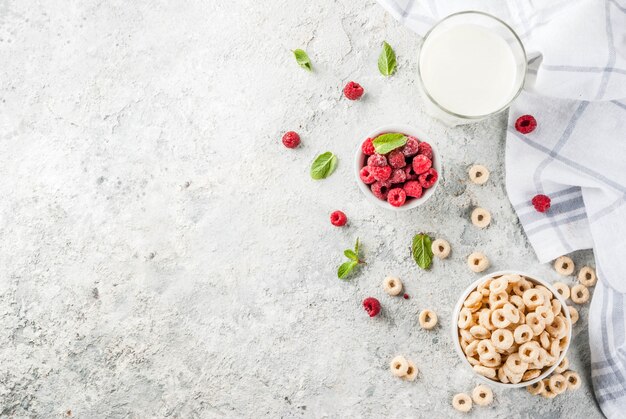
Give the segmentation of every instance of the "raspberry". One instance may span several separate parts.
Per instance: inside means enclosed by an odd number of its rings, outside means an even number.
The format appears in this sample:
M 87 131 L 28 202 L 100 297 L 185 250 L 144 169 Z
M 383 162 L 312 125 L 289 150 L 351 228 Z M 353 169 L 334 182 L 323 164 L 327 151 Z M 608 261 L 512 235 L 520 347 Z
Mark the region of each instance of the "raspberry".
M 393 206 L 398 207 L 403 206 L 406 200 L 406 195 L 405 191 L 401 188 L 395 188 L 390 190 L 387 197 L 387 201 Z
M 378 154 L 374 154 L 367 159 L 367 165 L 371 167 L 378 167 L 387 166 L 387 161 L 385 157 L 385 156 Z
M 403 296 L 404 299 L 409 299 L 409 296 L 406 292 Z
M 421 154 L 416 156 L 415 156 L 412 162 L 413 171 L 419 175 L 428 171 L 432 166 L 432 162 L 426 155 Z
M 295 132 L 293 131 L 289 131 L 284 134 L 282 138 L 282 142 L 286 148 L 296 148 L 300 143 L 300 139 L 299 135 Z
M 371 317 L 375 317 L 380 312 L 381 308 L 380 302 L 376 299 L 372 297 L 367 297 L 362 303 L 365 310 L 368 314 Z
M 375 149 L 373 145 L 372 140 L 371 138 L 367 138 L 363 143 L 361 147 L 363 153 L 366 155 L 370 156 L 375 154 Z
M 426 172 L 420 175 L 418 178 L 420 185 L 425 189 L 427 189 L 431 187 L 437 182 L 438 178 L 438 174 L 436 170 L 432 168 Z
M 390 178 L 389 177 L 389 182 L 393 184 L 397 184 L 402 183 L 406 181 L 406 174 L 404 170 L 405 169 L 399 168 L 401 169 L 396 169 L 392 171 L 392 174 Z
M 408 136 L 407 141 L 405 145 L 402 149 L 402 153 L 407 157 L 410 157 L 415 155 L 418 154 L 419 150 L 419 141 L 418 139 L 414 137 Z
M 357 100 L 363 95 L 364 91 L 363 87 L 358 84 L 358 83 L 351 81 L 344 87 L 343 92 L 347 99 L 352 100 Z
M 388 182 L 383 182 L 377 181 L 371 185 L 371 190 L 374 195 L 378 198 L 382 200 L 386 200 L 387 198 L 388 193 L 390 185 Z
M 371 171 L 371 167 L 366 166 L 361 169 L 361 170 L 359 174 L 361 179 L 364 183 L 369 185 L 370 184 L 376 181 Z
M 537 122 L 535 118 L 531 115 L 523 115 L 516 120 L 515 125 L 516 130 L 523 134 L 527 134 L 533 131 L 537 126 Z
M 420 142 L 419 147 L 418 145 L 419 150 L 418 154 L 424 155 L 427 157 L 432 160 L 433 158 L 433 153 L 432 148 L 429 143 L 425 142 Z
M 392 168 L 388 166 L 383 166 L 381 167 L 371 167 L 371 171 L 375 179 L 379 181 L 385 181 L 389 179 L 391 175 L 392 171 Z
M 416 198 L 420 198 L 421 197 L 423 193 L 423 189 L 420 183 L 420 182 L 413 180 L 415 181 L 409 181 L 405 183 L 403 188 L 407 196 Z
M 541 194 L 537 194 L 539 195 L 534 196 L 531 201 L 533 205 L 536 210 L 537 211 L 542 213 L 547 211 L 550 208 L 551 204 L 551 200 L 548 196 Z
M 347 221 L 347 218 L 345 214 L 341 211 L 338 210 L 331 213 L 330 218 L 331 223 L 335 226 L 340 227 L 345 225 Z
M 406 174 L 406 180 L 408 181 L 413 180 L 417 180 L 418 176 L 418 175 L 413 172 L 412 164 L 408 164 L 404 169 Z
M 394 150 L 389 153 L 388 158 L 387 156 L 389 165 L 393 168 L 401 168 L 406 166 L 406 163 L 404 154 L 399 150 Z

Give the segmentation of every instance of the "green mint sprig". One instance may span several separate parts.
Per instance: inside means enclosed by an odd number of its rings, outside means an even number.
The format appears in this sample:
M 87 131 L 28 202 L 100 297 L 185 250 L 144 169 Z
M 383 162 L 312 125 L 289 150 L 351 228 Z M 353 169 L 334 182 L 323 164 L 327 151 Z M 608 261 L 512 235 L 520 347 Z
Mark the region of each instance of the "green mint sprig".
M 396 68 L 396 56 L 394 51 L 392 47 L 385 41 L 383 43 L 383 48 L 380 54 L 378 61 L 378 68 L 381 74 L 385 76 L 389 76 L 393 74 Z
M 310 60 L 307 54 L 304 50 L 300 49 L 295 49 L 297 50 L 293 50 L 293 53 L 297 62 L 299 66 L 309 71 L 312 71 L 312 68 Z
M 366 263 L 360 259 L 359 253 L 360 249 L 360 243 L 358 237 L 355 244 L 354 250 L 350 249 L 344 250 L 344 254 L 349 260 L 339 266 L 337 274 L 339 279 L 345 279 L 356 266 Z
M 375 149 L 376 153 L 381 154 L 386 154 L 395 149 L 403 146 L 407 143 L 407 138 L 404 134 L 400 133 L 388 133 L 377 136 L 372 142 Z
M 311 177 L 315 180 L 325 179 L 333 173 L 337 165 L 338 158 L 331 152 L 329 151 L 318 155 L 313 162 L 311 167 L 310 172 Z
M 433 256 L 432 247 L 432 239 L 426 234 L 418 234 L 413 237 L 412 245 L 411 249 L 413 258 L 418 265 L 423 269 L 429 269 L 432 263 Z

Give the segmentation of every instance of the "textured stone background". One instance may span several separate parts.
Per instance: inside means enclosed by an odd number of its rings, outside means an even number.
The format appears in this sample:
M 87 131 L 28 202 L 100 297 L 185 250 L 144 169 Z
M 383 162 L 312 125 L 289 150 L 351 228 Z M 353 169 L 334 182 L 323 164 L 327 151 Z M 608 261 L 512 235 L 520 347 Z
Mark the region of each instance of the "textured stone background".
M 476 382 L 456 357 L 449 334 L 450 312 L 460 292 L 476 277 L 464 266 L 467 254 L 480 249 L 491 258 L 493 269 L 516 268 L 558 279 L 550 267 L 538 265 L 504 192 L 503 150 L 505 115 L 462 128 L 447 128 L 425 116 L 416 93 L 416 57 L 420 41 L 371 1 L 93 1 L 0 1 L 0 414 L 9 417 L 446 417 L 456 415 L 449 405 L 453 393 L 471 390 Z M 355 185 L 351 164 L 355 147 L 369 130 L 386 123 L 406 123 L 421 127 L 438 146 L 444 162 L 444 179 L 435 197 L 421 209 L 392 215 L 367 203 Z M 472 410 L 471 417 L 599 417 L 589 382 L 586 313 L 583 307 L 569 357 L 585 379 L 582 389 L 551 401 L 532 397 L 525 390 L 498 391 L 492 407 Z M 409 257 L 410 238 L 421 230 L 448 239 L 454 248 L 450 259 L 423 273 Z M 344 250 L 359 236 L 368 265 L 345 283 L 334 275 Z M 335 175 L 317 183 L 307 173 L 315 154 L 332 149 L 341 159 Z M 421 371 L 418 381 L 408 384 L 390 376 L 387 362 L 399 352 L 414 360 Z M 399 61 L 397 74 L 387 79 L 377 74 L 376 61 L 383 39 L 395 47 Z M 402 277 L 411 300 L 384 296 L 380 284 L 386 274 Z M 465 170 L 476 161 L 490 167 L 493 176 L 484 188 L 468 184 Z M 476 204 L 492 210 L 493 224 L 482 232 L 469 225 L 468 214 Z M 428 333 L 419 329 L 416 312 L 428 306 L 440 315 L 440 327 Z M 368 94 L 354 104 L 342 98 L 341 88 L 349 79 L 361 82 Z M 366 296 L 377 296 L 384 306 L 383 316 L 370 320 L 359 305 Z M 289 50 L 306 47 L 315 66 L 312 74 L 297 67 Z M 278 141 L 284 130 L 299 130 L 304 144 L 296 150 L 287 150 Z M 329 212 L 342 208 L 351 220 L 348 227 L 337 230 L 328 223 Z M 592 261 L 590 252 L 576 253 L 575 262 Z

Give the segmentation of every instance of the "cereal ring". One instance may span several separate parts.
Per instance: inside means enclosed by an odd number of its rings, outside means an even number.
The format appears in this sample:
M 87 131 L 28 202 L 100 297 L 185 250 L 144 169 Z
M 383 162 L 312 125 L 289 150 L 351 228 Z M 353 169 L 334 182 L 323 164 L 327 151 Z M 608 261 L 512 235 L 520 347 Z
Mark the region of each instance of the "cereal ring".
M 512 323 L 518 323 L 520 319 L 520 313 L 518 309 L 513 305 L 509 303 L 506 303 L 502 308 L 503 313 L 506 319 L 510 321 Z
M 495 368 L 486 367 L 482 365 L 474 365 L 472 368 L 478 373 L 488 378 L 493 379 L 496 377 L 496 372 Z
M 492 331 L 496 328 L 495 327 L 491 322 L 490 318 L 491 314 L 491 310 L 487 309 L 482 309 L 479 313 L 478 320 L 478 324 L 486 328 L 487 330 Z
M 510 330 L 504 329 L 497 329 L 492 333 L 491 337 L 491 341 L 494 347 L 500 349 L 506 350 L 512 346 L 514 342 L 514 338 L 513 334 Z
M 508 301 L 508 295 L 504 290 L 503 292 L 497 293 L 491 293 L 489 296 L 489 300 L 490 308 L 493 310 L 497 309 L 504 306 Z
M 571 258 L 565 256 L 561 256 L 555 260 L 554 267 L 557 273 L 564 276 L 570 276 L 574 271 L 575 267 L 574 263 Z
M 515 374 L 522 374 L 526 371 L 528 367 L 528 363 L 521 360 L 519 353 L 514 353 L 509 356 L 506 361 L 505 364 L 508 370 Z
M 544 294 L 545 300 L 548 300 L 548 301 L 554 298 L 554 296 L 552 292 L 546 287 L 542 285 L 536 285 L 535 288 L 536 289 Z
M 578 277 L 578 281 L 583 285 L 589 287 L 596 285 L 597 278 L 596 274 L 593 268 L 585 266 L 579 271 Z
M 472 314 L 470 310 L 465 307 L 460 310 L 459 315 L 458 323 L 458 327 L 462 329 L 468 329 L 474 325 Z
M 392 296 L 396 296 L 402 292 L 403 285 L 400 279 L 393 277 L 386 277 L 383 282 L 383 288 L 386 293 Z
M 479 292 L 478 291 L 474 291 L 472 292 L 471 292 L 463 303 L 464 307 L 470 307 L 475 306 L 480 303 L 482 302 L 483 295 Z
M 477 319 L 477 313 L 482 307 L 482 301 L 473 306 L 467 307 L 472 314 L 476 323 Z
M 408 360 L 408 366 L 407 370 L 406 375 L 400 377 L 404 380 L 409 381 L 413 381 L 415 380 L 417 376 L 419 371 L 415 365 L 412 361 Z
M 522 381 L 523 375 L 522 373 L 514 373 L 505 365 L 503 368 L 510 382 L 514 384 L 520 383 Z
M 515 328 L 514 333 L 514 339 L 516 343 L 521 344 L 525 343 L 530 341 L 534 335 L 534 334 L 530 326 L 526 324 L 521 324 Z
M 501 278 L 506 279 L 509 284 L 516 284 L 520 282 L 523 278 L 519 275 L 515 274 L 506 274 L 501 277 Z
M 537 376 L 541 375 L 541 370 L 539 369 L 531 369 L 524 372 L 522 379 L 522 381 L 529 381 L 533 379 L 539 377 Z
M 564 392 L 567 388 L 567 381 L 565 377 L 561 374 L 555 374 L 550 377 L 549 381 L 552 391 L 556 393 L 556 394 L 560 394 Z
M 555 398 L 557 395 L 552 389 L 550 386 L 548 377 L 542 380 L 542 381 L 544 388 L 544 389 L 541 393 L 542 396 L 546 398 L 551 399 Z
M 526 324 L 530 326 L 535 336 L 540 335 L 544 331 L 545 327 L 545 323 L 542 317 L 535 313 L 529 313 L 526 317 Z
M 559 347 L 561 351 L 564 351 L 567 347 L 569 343 L 569 334 L 568 336 L 567 334 L 560 339 L 559 340 Z
M 465 354 L 470 357 L 476 355 L 477 353 L 477 347 L 480 341 L 478 340 L 472 340 L 472 341 L 468 343 L 464 350 Z
M 568 308 L 572 325 L 577 323 L 577 322 L 579 319 L 579 313 L 577 309 L 571 306 L 568 306 Z
M 474 340 L 474 338 L 469 331 L 470 330 L 463 329 L 459 329 L 459 333 L 462 338 L 463 339 L 469 342 L 473 340 Z
M 540 343 L 542 347 L 543 348 L 547 350 L 550 346 L 550 336 L 547 331 L 544 331 L 539 335 L 540 339 Z
M 574 371 L 569 370 L 571 371 L 566 371 L 564 374 L 565 380 L 566 378 L 567 386 L 568 390 L 574 390 L 578 389 L 581 385 L 581 383 L 580 376 Z
M 490 283 L 489 288 L 490 292 L 493 293 L 498 293 L 505 292 L 507 288 L 508 284 L 508 282 L 505 278 L 501 277 L 496 279 L 495 279 Z
M 533 395 L 538 395 L 542 393 L 544 389 L 544 384 L 541 380 L 531 385 L 526 387 L 529 393 Z
M 468 174 L 470 179 L 473 183 L 481 185 L 487 182 L 490 173 L 486 167 L 481 165 L 474 165 L 470 167 Z
M 541 348 L 539 352 L 539 356 L 536 362 L 536 364 L 541 365 L 541 368 L 552 365 L 557 361 L 548 353 L 547 349 Z
M 560 313 L 561 313 L 562 305 L 556 298 L 551 300 L 551 305 L 553 314 L 556 316 Z
M 437 323 L 438 319 L 436 313 L 428 309 L 424 309 L 419 315 L 419 322 L 421 327 L 427 330 L 429 330 L 435 327 Z
M 465 339 L 461 339 L 459 340 L 460 346 L 461 346 L 464 353 L 468 352 L 467 351 L 467 346 L 469 345 L 468 341 L 464 340 Z
M 533 310 L 537 307 L 544 304 L 545 299 L 545 295 L 540 291 L 536 289 L 530 289 L 524 292 L 522 296 L 524 304 L 529 310 Z
M 497 328 L 505 328 L 511 324 L 511 321 L 508 319 L 506 317 L 503 309 L 497 309 L 492 312 L 491 317 L 491 321 L 493 325 Z
M 536 308 L 535 313 L 543 319 L 545 324 L 548 325 L 552 324 L 555 318 L 555 316 L 551 309 L 551 308 L 544 306 L 540 306 Z
M 485 406 L 490 404 L 493 400 L 493 394 L 492 390 L 488 387 L 484 385 L 478 385 L 472 392 L 472 398 L 475 403 L 480 406 Z
M 568 369 L 569 367 L 569 361 L 567 357 L 564 357 L 563 359 L 555 369 L 554 371 L 557 373 L 562 373 Z
M 525 279 L 523 279 L 517 283 L 513 288 L 513 292 L 517 295 L 519 296 L 523 296 L 524 292 L 532 288 L 532 283 Z
M 492 283 L 493 278 L 488 278 L 488 279 L 478 285 L 476 290 L 480 292 L 484 295 L 482 296 L 488 296 L 490 292 L 489 288 L 491 281 Z
M 399 355 L 392 359 L 390 365 L 390 369 L 393 375 L 398 376 L 396 377 L 401 377 L 407 374 L 409 364 L 403 356 Z
M 487 269 L 490 265 L 489 261 L 485 255 L 479 252 L 475 252 L 470 254 L 467 261 L 469 267 L 473 272 L 478 273 L 483 271 Z
M 477 207 L 472 211 L 471 218 L 472 224 L 477 227 L 481 228 L 485 228 L 490 224 L 491 218 L 491 214 L 487 210 L 483 208 Z
M 452 403 L 453 407 L 458 411 L 463 412 L 468 412 L 472 407 L 472 402 L 471 397 L 464 393 L 459 393 L 454 396 Z
M 433 255 L 441 259 L 445 259 L 449 256 L 451 249 L 449 244 L 446 240 L 442 239 L 437 239 L 432 242 L 431 248 Z
M 566 300 L 571 297 L 570 296 L 570 289 L 567 284 L 566 284 L 562 282 L 557 282 L 552 285 L 555 289 L 564 300 Z
M 508 377 L 507 377 L 503 367 L 499 367 L 497 371 L 497 377 L 499 381 L 505 384 L 509 383 Z
M 589 299 L 590 294 L 588 288 L 581 284 L 577 284 L 572 287 L 571 292 L 571 298 L 574 303 L 578 304 L 582 304 L 586 303 Z
M 561 316 L 557 316 L 552 323 L 546 326 L 545 329 L 550 335 L 557 339 L 560 339 L 566 335 L 568 330 L 567 325 L 565 321 Z
M 518 353 L 521 361 L 525 362 L 529 364 L 534 362 L 538 359 L 540 347 L 537 342 L 531 341 L 521 345 Z
M 515 294 L 516 295 L 510 295 L 509 298 L 509 302 L 512 304 L 522 313 L 525 311 L 525 305 L 523 301 L 522 297 L 519 296 Z
M 466 357 L 468 361 L 472 366 L 475 365 L 479 365 L 481 364 L 480 360 L 479 360 L 474 357 L 468 357 L 470 356 Z
M 494 357 L 496 353 L 495 348 L 491 340 L 487 339 L 481 339 L 478 344 L 476 350 L 480 358 L 490 359 Z
M 494 368 L 498 367 L 502 364 L 501 359 L 502 359 L 500 354 L 496 352 L 494 356 L 489 358 L 480 358 L 481 364 L 486 367 Z
M 491 334 L 487 329 L 482 326 L 477 325 L 470 327 L 470 332 L 475 338 L 480 339 L 486 339 L 490 338 Z

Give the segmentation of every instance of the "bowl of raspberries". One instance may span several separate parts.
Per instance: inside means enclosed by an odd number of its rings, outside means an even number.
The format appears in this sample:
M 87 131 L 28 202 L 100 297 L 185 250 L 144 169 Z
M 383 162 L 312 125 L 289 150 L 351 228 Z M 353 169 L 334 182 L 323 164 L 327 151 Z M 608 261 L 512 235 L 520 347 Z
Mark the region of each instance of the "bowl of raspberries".
M 404 125 L 392 125 L 379 128 L 368 135 L 357 147 L 355 158 L 355 167 L 358 186 L 369 200 L 385 208 L 393 210 L 406 210 L 418 207 L 426 202 L 435 191 L 438 183 L 441 171 L 441 164 L 439 156 L 435 148 L 427 141 L 422 133 L 412 127 Z

